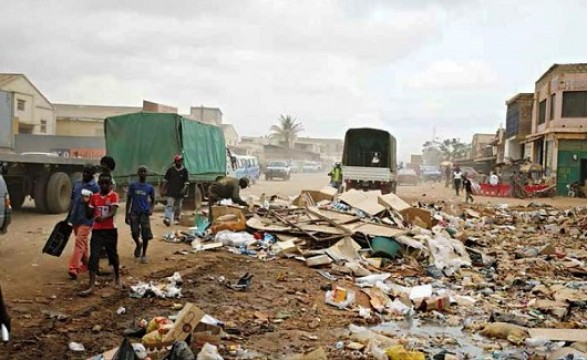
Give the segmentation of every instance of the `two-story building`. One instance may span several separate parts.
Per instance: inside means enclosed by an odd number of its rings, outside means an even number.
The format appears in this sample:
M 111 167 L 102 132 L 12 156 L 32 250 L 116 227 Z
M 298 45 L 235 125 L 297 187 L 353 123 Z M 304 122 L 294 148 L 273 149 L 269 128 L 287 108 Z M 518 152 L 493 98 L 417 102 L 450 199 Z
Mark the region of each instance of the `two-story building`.
M 7 138 L 15 134 L 54 135 L 56 130 L 55 119 L 55 112 L 52 104 L 26 76 L 22 74 L 0 73 L 0 109 L 4 114 L 3 118 L 9 119 L 4 121 L 0 125 L 0 133 Z
M 505 160 L 512 162 L 524 158 L 525 140 L 527 135 L 531 133 L 532 127 L 532 118 L 534 97 L 534 93 L 519 93 L 506 101 L 506 107 L 505 148 Z
M 554 64 L 536 81 L 533 105 L 532 128 L 531 133 L 526 137 L 525 156 L 530 158 L 533 162 L 541 164 L 545 170 L 545 174 L 556 179 L 557 190 L 558 194 L 566 194 L 566 185 L 578 180 L 583 187 L 587 178 L 587 62 L 577 64 Z

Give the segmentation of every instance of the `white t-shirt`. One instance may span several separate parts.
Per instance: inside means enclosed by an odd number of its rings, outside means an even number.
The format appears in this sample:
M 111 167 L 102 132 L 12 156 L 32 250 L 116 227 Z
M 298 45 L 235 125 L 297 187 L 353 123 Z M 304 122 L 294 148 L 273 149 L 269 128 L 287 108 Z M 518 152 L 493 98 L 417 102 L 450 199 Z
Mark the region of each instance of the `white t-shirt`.
M 495 174 L 491 174 L 489 178 L 489 183 L 494 186 L 498 184 L 499 183 L 499 179 L 497 175 Z
M 462 179 L 462 172 L 460 171 L 454 171 L 453 174 L 453 178 L 456 179 L 460 179 L 458 180 Z

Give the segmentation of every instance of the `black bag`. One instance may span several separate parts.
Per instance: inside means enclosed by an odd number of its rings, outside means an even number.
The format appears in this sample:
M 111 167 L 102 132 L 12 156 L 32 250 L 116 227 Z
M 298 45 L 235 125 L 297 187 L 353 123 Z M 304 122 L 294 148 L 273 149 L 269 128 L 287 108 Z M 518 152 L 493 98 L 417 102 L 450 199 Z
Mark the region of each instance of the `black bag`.
M 42 252 L 53 256 L 60 257 L 64 249 L 65 248 L 73 230 L 72 226 L 68 224 L 66 220 L 64 220 L 57 223 L 54 228 L 42 251 Z
M 138 360 L 138 357 L 135 352 L 132 345 L 131 344 L 128 339 L 128 338 L 125 337 L 122 343 L 115 354 L 112 360 Z
M 173 346 L 168 355 L 163 359 L 168 360 L 195 360 L 196 358 L 194 354 L 187 343 L 183 341 L 173 343 Z

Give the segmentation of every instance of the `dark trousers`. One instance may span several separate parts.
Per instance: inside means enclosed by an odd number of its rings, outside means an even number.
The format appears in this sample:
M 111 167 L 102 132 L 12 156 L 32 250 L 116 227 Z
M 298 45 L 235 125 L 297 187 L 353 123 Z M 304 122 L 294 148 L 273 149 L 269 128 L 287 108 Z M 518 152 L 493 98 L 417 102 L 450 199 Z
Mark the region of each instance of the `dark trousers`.
M 454 179 L 453 181 L 455 192 L 456 190 L 456 195 L 458 196 L 462 187 L 462 180 L 460 179 Z
M 111 265 L 115 268 L 119 268 L 119 257 L 117 251 L 117 246 L 118 236 L 117 229 L 97 229 L 92 231 L 92 234 L 90 242 L 90 249 L 89 270 L 96 273 L 99 271 L 99 265 L 100 253 L 104 248 Z
M 144 213 L 136 214 L 130 213 L 130 219 L 131 235 L 134 240 L 138 240 L 140 236 L 144 242 L 153 239 L 153 235 L 152 233 L 149 214 Z
M 472 203 L 474 202 L 474 199 L 472 195 L 472 191 L 468 190 L 466 190 L 466 203 L 468 203 L 470 199 L 471 204 Z

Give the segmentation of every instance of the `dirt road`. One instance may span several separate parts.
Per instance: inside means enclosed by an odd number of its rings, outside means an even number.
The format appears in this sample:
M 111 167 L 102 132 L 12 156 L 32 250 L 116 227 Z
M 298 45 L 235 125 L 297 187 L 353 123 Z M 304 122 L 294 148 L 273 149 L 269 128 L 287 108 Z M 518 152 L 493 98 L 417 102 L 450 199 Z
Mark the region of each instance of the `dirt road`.
M 150 264 L 144 265 L 135 263 L 132 256 L 133 245 L 128 228 L 118 217 L 118 224 L 120 229 L 119 250 L 124 271 L 124 282 L 131 283 L 137 280 L 158 280 L 179 270 L 189 281 L 182 301 L 192 301 L 209 313 L 237 327 L 247 335 L 240 345 L 270 352 L 295 352 L 317 344 L 308 331 L 320 338 L 319 343 L 330 344 L 337 336 L 330 330 L 343 327 L 352 319 L 352 314 L 332 310 L 324 305 L 319 286 L 327 282 L 315 272 L 293 261 L 279 260 L 268 263 L 224 252 L 207 252 L 189 256 L 174 254 L 179 250 L 189 248 L 184 245 L 174 245 L 155 239 L 150 247 Z M 85 275 L 78 281 L 68 280 L 67 262 L 72 246 L 71 241 L 60 259 L 41 254 L 41 249 L 54 224 L 61 219 L 63 215 L 43 215 L 35 213 L 31 207 L 26 207 L 16 214 L 8 235 L 0 238 L 0 283 L 14 319 L 14 341 L 4 349 L 0 348 L 0 359 L 73 359 L 84 358 L 117 345 L 120 340 L 120 332 L 136 318 L 148 317 L 171 312 L 172 300 L 129 300 L 127 293 L 115 291 L 109 286 L 110 277 L 101 278 L 101 287 L 94 297 L 85 300 L 75 295 L 88 284 Z M 328 178 L 325 174 L 295 174 L 290 181 L 262 181 L 243 192 L 243 196 L 250 194 L 279 194 L 285 197 L 296 195 L 303 189 L 318 189 L 327 184 Z M 403 186 L 398 188 L 398 194 L 408 200 L 463 202 L 464 196 L 459 197 L 441 184 L 428 183 L 413 187 Z M 233 293 L 220 286 L 216 280 L 220 275 L 233 280 L 248 271 L 256 273 L 254 292 L 250 293 Z M 585 204 L 585 200 L 564 198 L 527 200 L 486 198 L 477 197 L 476 202 L 527 204 L 532 201 L 563 207 Z M 253 320 L 283 308 L 287 320 L 277 329 L 269 330 Z M 152 218 L 154 234 L 159 237 L 170 230 L 162 224 L 162 213 L 160 208 Z M 70 315 L 64 323 L 46 319 L 43 310 L 58 311 Z M 67 350 L 68 341 L 83 342 L 88 351 L 78 354 Z M 119 316 L 114 312 L 119 306 L 125 306 L 130 312 L 124 316 Z M 103 326 L 103 332 L 91 333 L 93 325 Z M 280 284 L 276 278 L 284 279 Z

